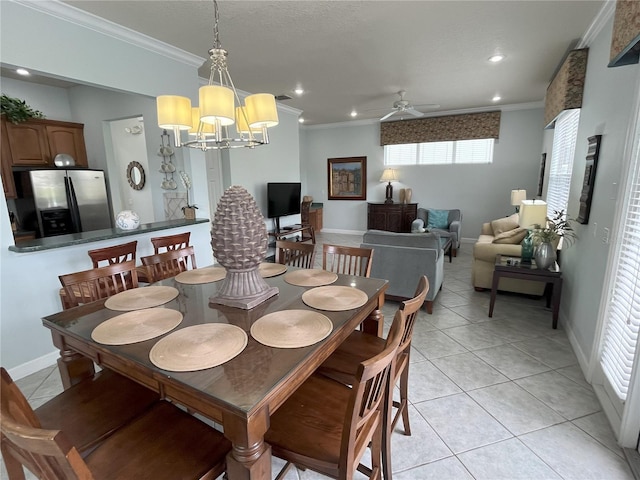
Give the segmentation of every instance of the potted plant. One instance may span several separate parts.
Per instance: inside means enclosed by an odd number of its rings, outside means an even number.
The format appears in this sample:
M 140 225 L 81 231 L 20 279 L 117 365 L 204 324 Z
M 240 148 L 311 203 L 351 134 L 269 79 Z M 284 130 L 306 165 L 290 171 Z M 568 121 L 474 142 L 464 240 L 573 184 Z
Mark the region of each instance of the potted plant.
M 569 246 L 578 238 L 571 224 L 574 220 L 567 217 L 564 210 L 553 211 L 553 217 L 547 217 L 547 222 L 545 226 L 536 225 L 532 235 L 534 243 L 536 246 L 534 256 L 538 268 L 545 269 L 553 265 L 557 257 L 556 250 L 561 239 L 564 245 Z
M 29 120 L 31 118 L 45 118 L 44 114 L 40 111 L 32 109 L 25 101 L 2 94 L 0 102 L 0 114 L 6 116 L 7 120 L 15 124 Z
M 189 191 L 191 187 L 191 182 L 190 178 L 186 172 L 180 170 L 180 175 L 182 183 L 185 188 L 186 192 L 186 206 L 182 207 L 182 210 L 184 214 L 186 219 L 196 219 L 195 211 L 198 207 L 195 204 L 191 205 L 189 201 Z

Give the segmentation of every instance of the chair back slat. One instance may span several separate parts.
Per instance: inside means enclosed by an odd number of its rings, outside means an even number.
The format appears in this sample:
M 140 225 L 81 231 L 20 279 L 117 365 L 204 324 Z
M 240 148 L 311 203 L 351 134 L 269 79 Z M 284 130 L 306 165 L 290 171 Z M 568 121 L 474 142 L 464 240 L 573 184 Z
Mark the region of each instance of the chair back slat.
M 104 262 L 108 265 L 116 263 L 122 263 L 131 260 L 135 260 L 136 257 L 137 241 L 133 241 L 125 244 L 91 250 L 87 251 L 93 263 L 93 267 L 96 268 L 101 267 L 100 262 Z
M 315 245 L 310 243 L 297 242 L 282 240 L 278 240 L 276 243 L 276 263 L 303 268 L 313 268 L 315 260 Z
M 156 282 L 164 279 L 173 277 L 180 273 L 189 269 L 189 263 L 191 263 L 191 269 L 197 269 L 195 255 L 193 247 L 187 247 L 185 248 L 169 250 L 166 252 L 152 255 L 141 258 L 142 263 L 146 267 L 152 282 Z
M 405 327 L 398 351 L 400 352 L 404 352 L 410 347 L 415 323 L 417 316 L 429 290 L 429 282 L 427 277 L 423 275 L 420 279 L 413 298 L 402 302 L 399 309 L 405 314 Z
M 165 251 L 176 250 L 188 247 L 190 238 L 190 232 L 185 232 L 179 234 L 171 235 L 160 237 L 154 237 L 150 239 L 151 242 L 154 248 L 154 253 L 156 254 L 160 253 L 163 248 Z
M 138 287 L 138 278 L 134 260 L 130 260 L 122 263 L 115 263 L 107 266 L 59 276 L 60 282 L 65 290 L 66 296 L 65 307 L 69 308 L 101 299 L 106 298 L 126 290 Z
M 387 398 L 386 393 L 390 388 L 395 357 L 404 329 L 404 315 L 401 311 L 397 311 L 389 333 L 386 347 L 377 355 L 361 363 L 358 368 L 347 410 L 342 437 L 340 461 L 340 471 L 354 471 L 360 459 L 370 440 L 375 437 L 374 431 L 382 429 L 383 407 L 383 401 Z
M 358 247 L 338 246 L 340 245 L 323 244 L 323 256 L 322 269 L 341 274 L 369 277 L 371 269 L 371 265 L 373 254 L 373 249 Z

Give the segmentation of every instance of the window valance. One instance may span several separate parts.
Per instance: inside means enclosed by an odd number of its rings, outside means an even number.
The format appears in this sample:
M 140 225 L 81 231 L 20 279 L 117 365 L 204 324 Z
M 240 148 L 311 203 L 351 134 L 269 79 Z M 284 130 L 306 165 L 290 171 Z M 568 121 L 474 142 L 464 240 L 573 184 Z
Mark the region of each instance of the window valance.
M 609 67 L 614 67 L 638 63 L 640 59 L 640 3 L 636 0 L 617 0 L 616 5 L 611 46 Z
M 544 118 L 545 126 L 548 127 L 562 111 L 577 108 L 581 108 L 586 74 L 588 52 L 588 48 L 573 50 L 569 53 L 556 75 L 547 89 L 545 100 L 545 113 Z
M 380 127 L 380 145 L 403 144 L 449 141 L 489 138 L 499 138 L 501 111 L 488 112 L 432 117 L 383 123 Z

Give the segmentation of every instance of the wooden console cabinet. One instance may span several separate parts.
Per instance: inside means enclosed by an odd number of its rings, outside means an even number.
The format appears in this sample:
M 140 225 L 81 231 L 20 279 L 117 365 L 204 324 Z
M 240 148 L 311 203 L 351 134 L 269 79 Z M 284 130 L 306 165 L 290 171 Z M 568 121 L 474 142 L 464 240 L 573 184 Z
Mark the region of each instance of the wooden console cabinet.
M 74 158 L 77 167 L 87 167 L 88 163 L 83 130 L 83 124 L 42 119 L 32 119 L 15 125 L 2 117 L 2 132 L 0 145 L 2 165 L 2 179 L 6 198 L 15 198 L 15 187 L 13 183 L 12 167 L 55 167 L 54 161 L 56 154 L 65 153 L 70 155 Z
M 367 228 L 395 232 L 410 232 L 412 222 L 417 218 L 417 203 L 406 204 L 398 203 L 389 204 L 385 203 L 368 203 L 368 217 Z

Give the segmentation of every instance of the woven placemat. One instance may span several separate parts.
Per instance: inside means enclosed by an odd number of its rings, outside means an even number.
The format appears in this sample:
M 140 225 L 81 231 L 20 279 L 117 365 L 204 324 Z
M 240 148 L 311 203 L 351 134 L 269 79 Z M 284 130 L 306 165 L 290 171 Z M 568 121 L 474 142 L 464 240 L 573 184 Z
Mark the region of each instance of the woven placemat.
M 293 285 L 307 287 L 313 287 L 332 284 L 338 279 L 338 275 L 332 272 L 320 269 L 300 269 L 302 270 L 297 270 L 287 273 L 284 278 L 285 282 Z
M 254 339 L 267 346 L 279 348 L 299 348 L 315 344 L 328 336 L 334 328 L 330 319 L 321 313 L 308 310 L 283 310 L 268 314 L 258 319 L 251 327 L 251 334 Z
M 180 324 L 184 316 L 178 311 L 166 308 L 151 308 L 149 309 L 137 310 L 121 314 L 106 321 L 96 327 L 91 334 L 92 339 L 98 343 L 110 345 L 123 345 L 145 341 L 162 335 L 170 331 Z
M 265 262 L 259 265 L 259 270 L 260 274 L 263 278 L 267 278 L 279 275 L 287 271 L 287 266 L 282 264 Z
M 331 311 L 342 311 L 357 308 L 363 305 L 368 301 L 368 297 L 366 293 L 356 288 L 345 286 L 324 286 L 314 288 L 303 293 L 302 299 L 305 304 L 316 309 Z
M 152 348 L 149 354 L 150 361 L 158 367 L 165 370 L 178 372 L 202 370 L 220 365 L 230 360 L 242 352 L 246 346 L 248 341 L 247 334 L 240 328 L 233 325 L 217 323 L 211 323 L 186 327 L 170 334 L 157 342 Z
M 105 307 L 112 310 L 121 311 L 127 311 L 136 310 L 154 307 L 162 305 L 176 298 L 180 294 L 176 288 L 168 286 L 147 286 L 128 290 L 119 293 L 107 299 L 105 303 Z
M 226 274 L 226 270 L 222 267 L 204 267 L 206 268 L 201 268 L 182 272 L 175 276 L 175 280 L 180 283 L 187 284 L 200 284 L 216 282 L 225 278 Z

